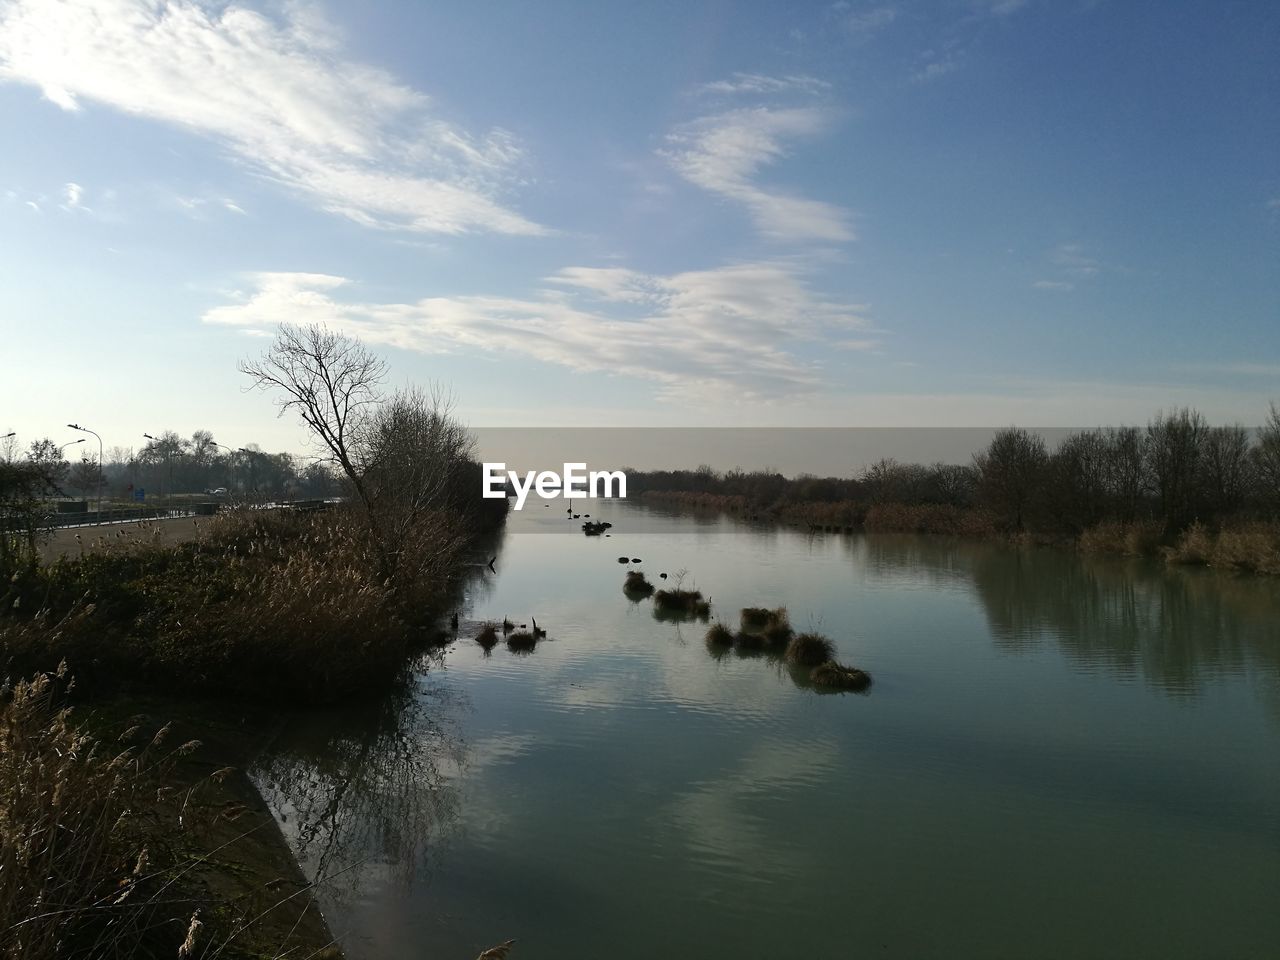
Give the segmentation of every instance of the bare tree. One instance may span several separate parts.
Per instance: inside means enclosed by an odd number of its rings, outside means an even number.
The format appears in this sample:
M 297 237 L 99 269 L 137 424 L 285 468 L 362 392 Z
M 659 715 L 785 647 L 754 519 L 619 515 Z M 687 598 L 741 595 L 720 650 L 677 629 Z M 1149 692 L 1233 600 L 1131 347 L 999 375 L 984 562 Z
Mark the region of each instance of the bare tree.
M 386 362 L 374 356 L 358 340 L 320 325 L 300 327 L 282 323 L 271 346 L 257 361 L 242 360 L 238 369 L 253 379 L 255 387 L 281 391 L 277 399 L 282 416 L 288 410 L 299 414 L 329 461 L 336 463 L 350 482 L 353 492 L 369 514 L 372 524 L 372 499 L 366 487 L 357 443 L 367 418 L 382 399 L 381 387 L 386 375 Z
M 1107 429 L 1105 435 L 1106 443 L 1105 460 L 1108 492 L 1113 512 L 1124 522 L 1136 519 L 1147 485 L 1143 438 L 1140 428 L 1132 426 Z
M 1145 442 L 1146 459 L 1163 518 L 1175 529 L 1180 529 L 1196 519 L 1200 508 L 1204 460 L 1204 449 L 1208 428 L 1205 418 L 1195 410 L 1185 408 L 1168 414 L 1160 413 L 1148 424 Z
M 1240 425 L 1209 428 L 1205 436 L 1203 474 L 1206 501 L 1217 513 L 1229 513 L 1237 509 L 1244 503 L 1251 481 L 1252 464 L 1248 431 Z
M 1262 501 L 1273 509 L 1280 508 L 1280 408 L 1273 402 L 1270 406 L 1269 415 L 1258 433 L 1258 441 L 1253 453 L 1257 485 Z
M 1022 428 L 1010 427 L 997 432 L 986 451 L 973 458 L 980 475 L 979 495 L 999 516 L 1015 530 L 1022 530 L 1033 502 L 1040 493 L 1040 486 L 1044 478 L 1048 456 L 1043 438 Z

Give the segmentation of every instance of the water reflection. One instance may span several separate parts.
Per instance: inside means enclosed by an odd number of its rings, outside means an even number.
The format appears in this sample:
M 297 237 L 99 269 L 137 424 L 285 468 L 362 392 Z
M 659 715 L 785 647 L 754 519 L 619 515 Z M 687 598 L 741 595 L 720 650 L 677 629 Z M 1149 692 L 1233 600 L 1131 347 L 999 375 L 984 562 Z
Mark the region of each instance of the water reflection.
M 1010 651 L 1029 649 L 1049 640 L 1078 663 L 1104 667 L 1123 677 L 1140 676 L 1170 694 L 1189 695 L 1205 680 L 1253 667 L 1280 677 L 1280 591 L 1267 581 L 1193 568 L 1170 568 L 1155 562 L 1084 557 L 1068 551 L 1046 548 L 1012 549 L 998 544 L 888 536 L 858 538 L 855 549 L 862 554 L 867 571 L 884 580 L 907 578 L 932 584 L 970 585 L 981 602 L 993 643 Z
M 363 876 L 359 865 L 370 865 L 406 884 L 429 875 L 429 854 L 434 843 L 447 834 L 459 811 L 455 780 L 467 757 L 458 729 L 459 695 L 435 689 L 428 698 L 415 686 L 406 687 L 378 702 L 347 710 L 302 714 L 293 720 L 250 773 L 270 807 L 280 814 L 283 829 L 309 878 L 326 878 L 342 872 L 338 888 L 357 889 Z

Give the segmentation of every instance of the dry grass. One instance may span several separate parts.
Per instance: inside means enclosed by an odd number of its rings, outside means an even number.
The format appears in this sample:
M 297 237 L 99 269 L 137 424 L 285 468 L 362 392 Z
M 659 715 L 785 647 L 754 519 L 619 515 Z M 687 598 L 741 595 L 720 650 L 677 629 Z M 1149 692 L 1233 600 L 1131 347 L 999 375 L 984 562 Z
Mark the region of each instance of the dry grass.
M 96 681 L 103 683 L 159 683 L 172 688 L 323 703 L 382 688 L 400 678 L 423 631 L 404 616 L 405 604 L 419 604 L 417 615 L 433 617 L 444 604 L 448 577 L 420 542 L 403 554 L 402 569 L 417 571 L 398 585 L 382 580 L 365 536 L 342 510 L 304 517 L 283 511 L 258 511 L 217 519 L 201 542 L 167 545 L 122 540 L 114 547 L 32 568 L 0 584 L 0 646 L 21 672 L 49 669 L 65 658 L 74 669 L 92 664 Z
M 165 729 L 142 745 L 101 743 L 71 726 L 70 710 L 57 707 L 62 675 L 43 674 L 7 689 L 0 713 L 0 918 L 0 956 L 17 960 L 70 957 L 117 958 L 177 954 L 195 907 L 174 889 L 172 869 L 183 841 L 181 820 L 158 812 L 158 796 L 164 796 L 165 770 L 180 756 L 199 746 L 190 742 L 170 751 L 164 744 Z
M 1079 547 L 1083 552 L 1095 554 L 1111 554 L 1134 557 L 1153 556 L 1158 551 L 1163 531 L 1162 525 L 1154 521 L 1119 522 L 1108 521 L 1085 530 L 1079 538 Z
M 1164 551 L 1168 562 L 1177 564 L 1204 565 L 1231 571 L 1280 576 L 1280 523 L 1257 521 L 1239 524 L 1212 532 L 1201 524 L 1194 524 L 1186 530 L 1174 545 Z
M 843 665 L 833 660 L 827 660 L 814 668 L 810 676 L 811 680 L 816 687 L 823 689 L 849 691 L 862 691 L 867 689 L 872 682 L 869 674 L 859 669 Z
M 833 659 L 835 652 L 835 646 L 831 640 L 817 633 L 802 633 L 792 638 L 786 649 L 786 659 L 793 663 L 808 666 L 817 666 Z

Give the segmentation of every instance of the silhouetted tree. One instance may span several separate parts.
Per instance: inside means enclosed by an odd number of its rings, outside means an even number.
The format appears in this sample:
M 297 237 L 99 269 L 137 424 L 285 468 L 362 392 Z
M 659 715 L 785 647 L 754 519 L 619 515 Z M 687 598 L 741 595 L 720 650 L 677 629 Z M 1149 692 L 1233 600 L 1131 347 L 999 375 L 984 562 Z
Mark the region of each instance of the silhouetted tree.
M 1022 428 L 1010 427 L 998 431 L 985 452 L 974 457 L 974 461 L 979 474 L 979 497 L 1007 527 L 1020 531 L 1024 529 L 1032 506 L 1041 495 L 1048 456 L 1043 438 Z
M 1150 476 L 1158 501 L 1160 514 L 1173 529 L 1182 529 L 1198 517 L 1202 501 L 1205 444 L 1208 428 L 1203 416 L 1189 407 L 1166 414 L 1160 413 L 1148 424 L 1145 441 L 1145 454 Z

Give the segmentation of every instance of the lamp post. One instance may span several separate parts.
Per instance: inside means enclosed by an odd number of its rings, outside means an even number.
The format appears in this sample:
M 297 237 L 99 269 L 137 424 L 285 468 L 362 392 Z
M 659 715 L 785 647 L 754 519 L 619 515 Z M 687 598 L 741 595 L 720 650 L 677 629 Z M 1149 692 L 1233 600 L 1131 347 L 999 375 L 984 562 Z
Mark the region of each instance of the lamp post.
M 236 451 L 229 447 L 216 441 L 212 440 L 210 441 L 214 446 L 224 450 L 233 455 Z M 235 474 L 234 456 L 229 459 L 231 470 L 231 486 L 234 490 Z
M 97 523 L 102 523 L 102 490 L 103 468 L 103 449 L 102 438 L 94 431 L 74 423 L 69 423 L 67 426 L 72 429 L 82 432 L 92 434 L 98 439 L 99 445 L 99 455 L 97 479 Z
M 69 446 L 86 442 L 86 438 L 80 438 L 74 441 L 71 441 L 58 447 L 58 454 L 60 458 L 64 450 Z

